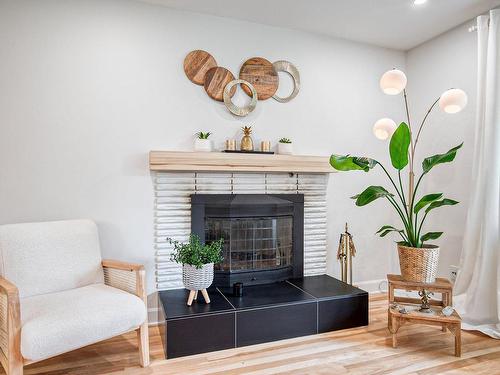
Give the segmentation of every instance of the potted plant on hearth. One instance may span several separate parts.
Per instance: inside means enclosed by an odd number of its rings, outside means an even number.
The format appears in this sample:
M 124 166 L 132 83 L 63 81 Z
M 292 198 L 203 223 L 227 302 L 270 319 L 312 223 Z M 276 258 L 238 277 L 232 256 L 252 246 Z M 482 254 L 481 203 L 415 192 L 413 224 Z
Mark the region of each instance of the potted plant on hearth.
M 292 141 L 288 138 L 282 138 L 279 140 L 278 147 L 278 153 L 280 154 L 284 154 L 291 155 L 293 152 Z
M 454 205 L 459 202 L 444 197 L 442 192 L 432 193 L 420 196 L 419 189 L 422 181 L 435 166 L 453 161 L 462 144 L 457 145 L 442 154 L 438 154 L 425 158 L 422 163 L 422 172 L 414 184 L 414 169 L 415 153 L 421 132 L 430 113 L 437 103 L 446 113 L 456 113 L 465 107 L 467 100 L 466 93 L 459 89 L 449 89 L 433 102 L 419 126 L 415 137 L 411 126 L 406 91 L 406 76 L 400 70 L 391 70 L 383 75 L 380 81 L 380 85 L 385 94 L 396 95 L 403 91 L 407 118 L 407 122 L 401 122 L 397 129 L 395 121 L 385 118 L 377 121 L 373 129 L 376 137 L 380 139 L 386 139 L 390 136 L 389 152 L 392 165 L 398 178 L 394 178 L 380 162 L 371 158 L 346 155 L 331 155 L 330 162 L 333 168 L 340 171 L 361 170 L 366 172 L 379 165 L 390 183 L 390 190 L 380 186 L 370 186 L 360 193 L 352 197 L 355 201 L 357 206 L 364 206 L 379 198 L 385 198 L 397 213 L 401 220 L 400 226 L 384 225 L 376 233 L 383 237 L 392 232 L 400 236 L 401 240 L 397 244 L 399 256 L 401 273 L 405 280 L 430 283 L 435 280 L 439 256 L 439 246 L 427 243 L 439 238 L 444 232 L 435 231 L 423 232 L 425 220 L 430 212 L 439 207 Z M 404 186 L 402 180 L 402 171 L 408 167 L 408 185 Z
M 212 283 L 214 278 L 214 264 L 223 261 L 222 249 L 224 242 L 224 238 L 205 244 L 201 243 L 200 239 L 196 234 L 191 234 L 187 243 L 183 243 L 167 238 L 167 240 L 174 248 L 171 256 L 171 260 L 182 265 L 182 273 L 183 283 L 186 289 L 190 290 L 187 304 L 191 306 L 193 299 L 196 299 L 198 291 L 201 291 L 206 303 L 211 303 L 206 290 Z
M 195 143 L 194 147 L 195 151 L 202 152 L 211 152 L 212 150 L 212 141 L 208 138 L 211 134 L 211 132 L 198 132 L 196 135 Z

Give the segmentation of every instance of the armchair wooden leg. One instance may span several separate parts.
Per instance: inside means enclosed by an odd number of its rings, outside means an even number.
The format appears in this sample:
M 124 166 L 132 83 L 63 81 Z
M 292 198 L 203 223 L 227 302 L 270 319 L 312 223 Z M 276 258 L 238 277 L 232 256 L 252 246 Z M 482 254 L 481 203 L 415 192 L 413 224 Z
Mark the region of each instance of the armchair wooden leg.
M 23 375 L 23 365 L 22 363 L 19 363 L 15 364 L 9 364 L 8 369 L 6 372 L 7 375 Z
M 141 367 L 148 367 L 150 362 L 149 347 L 149 336 L 148 325 L 147 321 L 141 325 L 139 329 L 137 329 L 138 347 L 139 347 L 140 363 Z

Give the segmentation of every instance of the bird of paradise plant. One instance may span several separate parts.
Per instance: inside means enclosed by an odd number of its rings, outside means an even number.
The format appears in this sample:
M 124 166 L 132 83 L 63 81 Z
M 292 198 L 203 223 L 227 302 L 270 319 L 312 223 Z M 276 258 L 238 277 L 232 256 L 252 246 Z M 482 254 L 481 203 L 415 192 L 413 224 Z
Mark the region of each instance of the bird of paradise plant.
M 452 89 L 445 92 L 432 104 L 420 125 L 415 139 L 413 138 L 410 120 L 406 90 L 406 77 L 401 71 L 389 71 L 382 77 L 381 86 L 385 93 L 395 94 L 385 90 L 383 86 L 385 75 L 397 73 L 400 78 L 399 87 L 404 94 L 404 99 L 407 117 L 407 122 L 401 122 L 392 134 L 389 145 L 389 153 L 392 165 L 396 172 L 396 179 L 392 176 L 383 164 L 372 158 L 347 155 L 332 155 L 330 159 L 331 166 L 338 171 L 346 171 L 359 170 L 367 172 L 378 166 L 382 169 L 390 184 L 388 189 L 382 186 L 370 186 L 360 193 L 352 197 L 357 206 L 364 206 L 380 198 L 385 198 L 398 214 L 401 220 L 402 227 L 387 225 L 382 226 L 376 233 L 383 237 L 392 232 L 396 233 L 402 238 L 400 244 L 414 248 L 425 247 L 427 241 L 438 239 L 444 232 L 432 231 L 422 234 L 423 227 L 429 213 L 435 209 L 444 206 L 456 205 L 458 201 L 443 197 L 443 193 L 431 193 L 423 195 L 417 200 L 420 186 L 422 181 L 434 167 L 440 164 L 452 162 L 455 158 L 458 150 L 462 147 L 462 143 L 441 154 L 437 154 L 424 159 L 422 163 L 422 170 L 415 185 L 414 180 L 414 163 L 416 147 L 422 130 L 430 113 L 438 102 L 444 111 L 450 113 L 456 113 L 466 105 L 466 96 L 462 90 Z M 405 195 L 402 179 L 402 172 L 407 166 L 409 170 L 408 177 L 408 191 Z M 394 80 L 389 83 L 394 85 Z

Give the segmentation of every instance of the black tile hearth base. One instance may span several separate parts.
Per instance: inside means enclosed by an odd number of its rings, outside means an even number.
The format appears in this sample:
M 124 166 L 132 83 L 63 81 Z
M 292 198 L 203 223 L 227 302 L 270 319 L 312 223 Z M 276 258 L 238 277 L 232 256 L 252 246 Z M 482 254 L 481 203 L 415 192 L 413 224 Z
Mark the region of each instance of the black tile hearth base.
M 294 304 L 256 309 L 249 309 L 241 311 L 236 311 L 237 323 L 236 346 L 239 347 L 256 344 L 309 335 L 317 333 L 317 302 L 313 302 Z
M 186 305 L 188 291 L 184 289 L 161 291 L 159 297 L 166 318 L 165 341 L 165 353 L 167 358 L 172 358 L 296 337 L 367 325 L 368 321 L 368 293 L 360 289 L 353 287 L 327 275 L 322 275 L 294 279 L 284 282 L 245 287 L 243 297 L 234 297 L 230 289 L 210 288 L 209 293 L 212 302 L 206 305 L 201 297 L 190 306 Z

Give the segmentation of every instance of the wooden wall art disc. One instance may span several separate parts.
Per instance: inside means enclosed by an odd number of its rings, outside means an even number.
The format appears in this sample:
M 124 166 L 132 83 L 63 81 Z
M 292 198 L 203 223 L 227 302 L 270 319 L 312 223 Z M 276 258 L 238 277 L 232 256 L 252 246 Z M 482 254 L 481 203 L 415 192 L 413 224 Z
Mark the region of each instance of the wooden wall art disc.
M 279 80 L 278 75 L 274 68 L 272 63 L 265 59 L 260 57 L 254 57 L 244 62 L 239 73 L 239 78 L 249 82 L 255 89 L 258 95 L 258 100 L 265 100 L 273 96 L 276 92 L 278 88 L 278 84 Z M 252 96 L 251 90 L 247 86 L 243 85 L 241 86 L 247 95 Z
M 194 83 L 198 85 L 204 85 L 205 74 L 208 70 L 217 66 L 216 60 L 207 52 L 202 50 L 194 50 L 187 55 L 184 60 L 184 71 L 189 80 Z
M 218 101 L 223 101 L 223 95 L 224 89 L 227 84 L 235 79 L 235 78 L 231 72 L 225 68 L 221 67 L 215 67 L 208 70 L 205 76 L 204 85 L 205 90 L 210 97 Z M 232 98 L 236 91 L 236 86 L 233 86 L 229 94 Z

